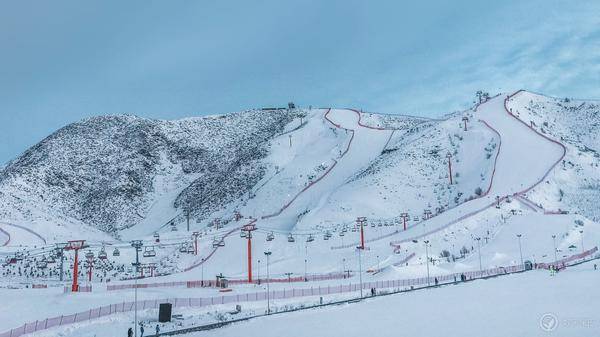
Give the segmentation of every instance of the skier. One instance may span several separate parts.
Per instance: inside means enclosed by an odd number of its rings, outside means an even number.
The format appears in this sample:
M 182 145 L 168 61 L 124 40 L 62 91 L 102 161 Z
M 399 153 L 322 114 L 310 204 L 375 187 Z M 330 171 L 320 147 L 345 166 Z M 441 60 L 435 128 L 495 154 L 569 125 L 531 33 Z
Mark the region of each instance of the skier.
M 158 323 L 156 326 L 156 336 L 159 336 L 160 329 Z
M 140 330 L 141 334 L 140 337 L 143 337 L 144 333 L 144 327 L 141 323 L 140 325 Z
M 594 264 L 594 270 L 597 270 L 597 264 Z
M 438 283 L 438 280 L 436 276 L 434 279 L 435 286 L 436 285 L 437 287 Z
M 133 331 L 131 327 L 130 327 L 127 332 L 127 336 L 129 337 L 133 337 Z

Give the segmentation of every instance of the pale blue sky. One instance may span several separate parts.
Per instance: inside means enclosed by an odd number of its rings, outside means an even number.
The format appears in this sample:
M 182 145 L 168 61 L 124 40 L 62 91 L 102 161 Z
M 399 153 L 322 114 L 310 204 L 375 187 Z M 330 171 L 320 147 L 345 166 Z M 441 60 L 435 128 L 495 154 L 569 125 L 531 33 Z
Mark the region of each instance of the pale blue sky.
M 242 110 L 254 107 L 283 105 L 291 99 L 301 105 L 359 107 L 369 111 L 433 116 L 469 106 L 477 88 L 492 92 L 525 88 L 558 96 L 600 98 L 600 1 L 421 1 L 408 4 L 402 1 L 177 1 L 57 1 L 0 0 L 0 163 L 8 161 L 58 128 L 81 118 L 102 114 L 129 113 L 147 117 L 169 119 Z

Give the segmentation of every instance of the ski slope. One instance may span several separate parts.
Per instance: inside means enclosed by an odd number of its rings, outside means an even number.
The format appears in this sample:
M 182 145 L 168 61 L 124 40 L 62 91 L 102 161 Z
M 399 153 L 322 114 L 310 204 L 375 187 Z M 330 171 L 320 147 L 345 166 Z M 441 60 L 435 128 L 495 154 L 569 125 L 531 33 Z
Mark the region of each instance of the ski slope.
M 600 322 L 597 317 L 596 303 L 600 300 L 600 289 L 589 286 L 600 281 L 600 271 L 594 271 L 589 263 L 562 272 L 552 278 L 547 272 L 539 271 L 433 289 L 381 298 L 369 299 L 359 303 L 265 317 L 235 324 L 216 330 L 188 334 L 192 337 L 217 336 L 221 337 L 248 336 L 362 336 L 376 335 L 384 337 L 401 335 L 412 336 L 456 336 L 471 337 L 482 336 L 495 337 L 518 336 L 594 336 L 600 334 Z M 558 325 L 554 324 L 547 318 L 556 318 Z

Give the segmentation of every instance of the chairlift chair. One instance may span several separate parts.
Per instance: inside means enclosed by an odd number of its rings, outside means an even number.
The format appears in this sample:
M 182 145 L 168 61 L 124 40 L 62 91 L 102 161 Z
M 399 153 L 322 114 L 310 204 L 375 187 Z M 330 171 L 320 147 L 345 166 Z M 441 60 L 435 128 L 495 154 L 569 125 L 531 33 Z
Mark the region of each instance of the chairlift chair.
M 113 256 L 120 256 L 120 252 L 118 248 L 115 248 L 113 251 Z
M 240 230 L 240 237 L 243 238 L 247 238 L 247 236 L 246 231 L 242 230 Z
M 187 245 L 187 253 L 193 254 L 195 251 L 193 246 L 191 243 Z
M 153 236 L 156 243 L 159 243 L 160 241 L 160 236 L 156 231 Z
M 104 247 L 103 246 L 98 254 L 98 258 L 102 260 L 106 260 L 107 258 L 107 254 Z
M 49 255 L 49 256 L 47 260 L 48 261 L 46 262 L 51 264 L 56 262 L 55 258 L 53 254 Z
M 290 233 L 288 237 L 288 242 L 292 243 L 296 241 L 295 240 L 292 234 Z
M 218 244 L 219 247 L 224 247 L 225 245 L 224 238 L 221 238 Z
M 187 253 L 187 248 L 185 243 L 181 244 L 181 245 L 179 249 L 179 252 L 183 253 Z M 214 243 L 213 246 L 214 248 Z
M 143 257 L 155 257 L 156 255 L 156 253 L 153 247 L 145 247 L 144 254 L 143 252 Z
M 175 223 L 173 222 L 171 222 L 171 231 L 177 231 L 177 227 Z
M 272 232 L 268 234 L 266 240 L 267 241 L 272 241 L 274 240 L 274 236 L 273 232 Z
M 310 234 L 307 239 L 306 242 L 313 242 L 314 240 L 314 238 L 312 234 Z
M 39 261 L 37 261 L 36 266 L 37 268 L 41 269 L 45 269 L 47 266 L 47 262 L 43 260 Z

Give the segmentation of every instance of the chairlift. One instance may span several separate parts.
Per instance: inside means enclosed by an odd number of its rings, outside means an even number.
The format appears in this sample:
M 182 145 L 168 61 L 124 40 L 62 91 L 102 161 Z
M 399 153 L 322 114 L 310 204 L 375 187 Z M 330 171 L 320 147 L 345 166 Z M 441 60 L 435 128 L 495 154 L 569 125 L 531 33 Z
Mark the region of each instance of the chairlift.
M 177 231 L 177 227 L 175 223 L 176 222 L 171 222 L 171 231 Z
M 37 261 L 36 266 L 37 268 L 41 269 L 45 269 L 47 266 L 47 262 L 43 260 L 39 260 L 41 261 Z
M 224 238 L 221 238 L 221 239 L 218 244 L 219 247 L 224 247 L 225 245 Z
M 351 230 L 353 232 L 357 232 L 357 230 L 358 230 L 356 226 L 353 226 Z
M 371 227 L 376 227 L 376 226 L 375 222 L 371 222 Z
M 340 237 L 343 237 L 345 234 L 342 230 L 339 234 Z
M 246 231 L 242 230 L 240 230 L 240 237 L 243 238 L 247 238 L 247 236 Z
M 195 251 L 194 247 L 190 244 L 188 244 L 187 247 L 187 253 L 190 253 L 191 254 L 195 252 Z
M 144 254 L 143 252 L 143 257 L 155 257 L 156 255 L 156 253 L 153 247 L 145 247 Z
M 106 260 L 107 258 L 107 254 L 105 250 L 104 245 L 99 252 L 98 254 L 98 258 L 102 260 Z
M 86 259 L 90 260 L 94 258 L 94 255 L 92 251 L 88 251 L 85 255 Z
M 160 236 L 156 231 L 153 236 L 156 243 L 159 243 L 160 241 Z
M 116 248 L 113 250 L 113 254 L 111 255 L 116 256 L 120 256 L 120 252 L 118 248 Z
M 179 252 L 183 253 L 187 253 L 187 247 L 185 243 L 182 243 L 179 249 Z M 214 243 L 213 246 L 214 248 Z
M 306 242 L 313 242 L 314 240 L 314 238 L 312 234 L 310 234 L 307 239 Z
M 56 262 L 55 258 L 53 254 L 49 255 L 49 256 L 47 260 L 47 263 L 51 264 Z
M 272 232 L 268 234 L 266 240 L 267 241 L 272 241 L 274 240 L 274 236 L 273 232 Z
M 288 242 L 292 243 L 296 241 L 295 240 L 292 234 L 290 233 L 288 237 Z

